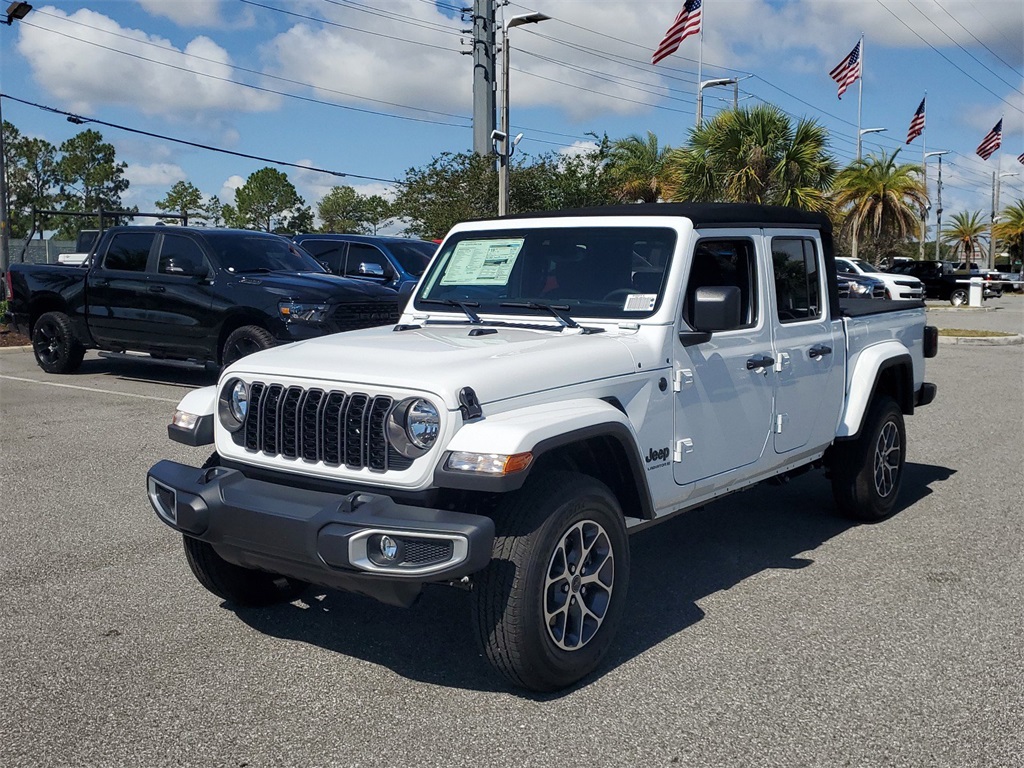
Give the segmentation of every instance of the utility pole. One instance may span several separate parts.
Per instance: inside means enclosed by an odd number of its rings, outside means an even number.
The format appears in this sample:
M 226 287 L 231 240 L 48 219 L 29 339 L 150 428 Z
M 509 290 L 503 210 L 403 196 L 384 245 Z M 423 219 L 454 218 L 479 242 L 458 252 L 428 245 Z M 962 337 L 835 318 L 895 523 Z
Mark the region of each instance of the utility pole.
M 495 47 L 495 10 L 493 0 L 474 0 L 472 9 L 473 31 L 473 152 L 481 156 L 493 156 L 493 147 L 492 134 L 496 128 Z

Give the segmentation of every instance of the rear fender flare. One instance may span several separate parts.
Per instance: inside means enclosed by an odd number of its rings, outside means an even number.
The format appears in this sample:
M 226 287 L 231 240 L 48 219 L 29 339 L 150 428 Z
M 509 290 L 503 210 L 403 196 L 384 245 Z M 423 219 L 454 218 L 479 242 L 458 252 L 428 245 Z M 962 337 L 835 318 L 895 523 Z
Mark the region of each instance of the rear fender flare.
M 874 398 L 883 375 L 892 369 L 898 383 L 897 392 L 892 393 L 903 412 L 907 414 L 913 413 L 913 363 L 910 353 L 904 345 L 894 340 L 878 344 L 863 350 L 855 360 L 846 403 L 836 431 L 836 438 L 852 438 L 858 436 L 866 412 Z

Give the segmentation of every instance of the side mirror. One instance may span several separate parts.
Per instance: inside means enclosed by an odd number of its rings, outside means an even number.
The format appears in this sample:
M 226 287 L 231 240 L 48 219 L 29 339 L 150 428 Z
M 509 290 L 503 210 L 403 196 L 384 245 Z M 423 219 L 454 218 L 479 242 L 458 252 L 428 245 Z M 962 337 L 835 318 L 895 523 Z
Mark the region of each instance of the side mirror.
M 360 262 L 356 273 L 363 276 L 378 277 L 384 277 L 385 274 L 383 266 L 377 263 Z
M 730 330 L 740 327 L 741 323 L 740 300 L 740 289 L 735 286 L 699 287 L 694 294 L 694 304 L 692 314 L 695 330 L 706 333 Z

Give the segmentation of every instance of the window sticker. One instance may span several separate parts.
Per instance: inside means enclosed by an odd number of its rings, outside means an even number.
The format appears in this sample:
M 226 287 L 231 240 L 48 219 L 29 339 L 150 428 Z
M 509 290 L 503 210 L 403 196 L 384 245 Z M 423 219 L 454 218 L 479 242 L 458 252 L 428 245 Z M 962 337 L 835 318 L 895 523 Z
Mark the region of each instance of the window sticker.
M 509 277 L 523 246 L 524 238 L 487 240 L 468 240 L 457 243 L 440 282 L 441 285 L 486 285 L 503 286 L 508 284 Z
M 645 312 L 653 310 L 657 300 L 657 294 L 630 294 L 625 300 L 623 311 Z

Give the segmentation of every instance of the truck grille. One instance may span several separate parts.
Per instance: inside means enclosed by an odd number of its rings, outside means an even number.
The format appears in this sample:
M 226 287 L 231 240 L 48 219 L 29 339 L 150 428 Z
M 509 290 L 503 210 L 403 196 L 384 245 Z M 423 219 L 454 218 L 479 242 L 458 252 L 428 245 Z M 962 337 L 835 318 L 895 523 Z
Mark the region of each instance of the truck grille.
M 303 388 L 252 382 L 249 395 L 249 410 L 244 427 L 234 434 L 235 441 L 249 451 L 335 466 L 383 471 L 407 469 L 413 463 L 389 445 L 386 435 L 386 420 L 394 401 L 391 397 Z
M 392 302 L 387 301 L 369 302 L 355 302 L 339 304 L 332 315 L 331 320 L 339 332 L 343 332 L 385 325 L 397 322 L 401 315 L 397 300 Z

